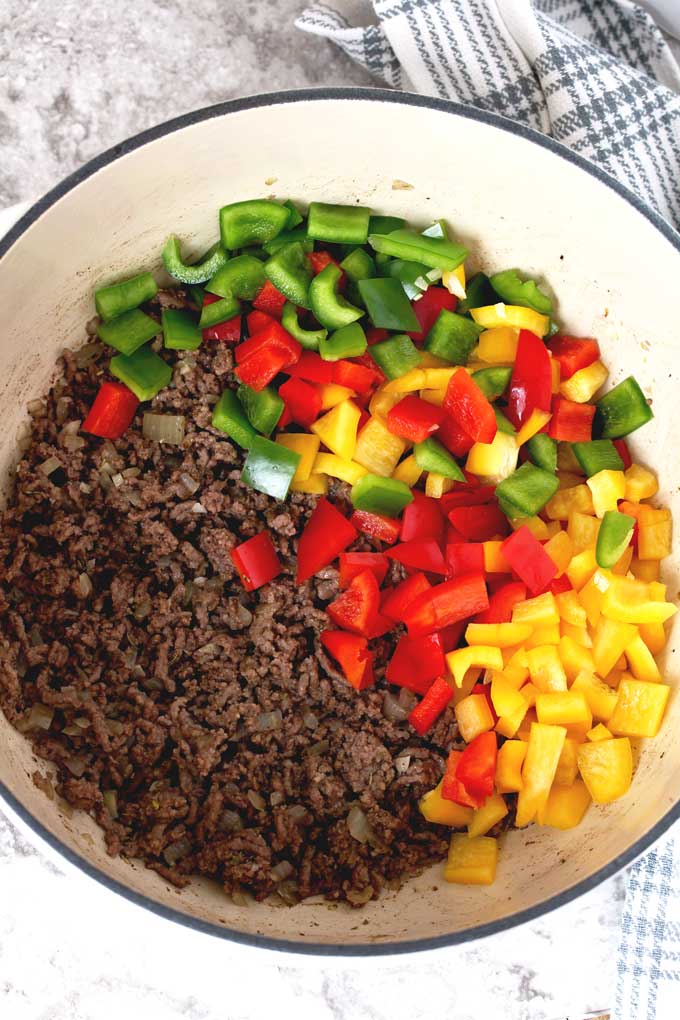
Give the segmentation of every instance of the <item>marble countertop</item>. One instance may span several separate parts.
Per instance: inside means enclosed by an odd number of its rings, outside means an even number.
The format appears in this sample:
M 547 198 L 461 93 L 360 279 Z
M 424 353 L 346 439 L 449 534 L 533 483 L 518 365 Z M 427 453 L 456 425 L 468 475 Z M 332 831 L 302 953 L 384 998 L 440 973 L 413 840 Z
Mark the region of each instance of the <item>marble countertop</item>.
M 614 970 L 625 879 L 619 877 L 532 925 L 461 948 L 371 963 L 319 961 L 240 948 L 171 924 L 137 908 L 78 874 L 60 869 L 27 841 L 10 821 L 0 815 L 0 1015 L 15 1020 L 117 1020 L 124 1015 L 152 1020 L 258 1020 L 263 1016 L 295 1015 L 300 1020 L 419 1020 L 440 1015 L 452 1020 L 580 1020 L 605 1014 L 613 1003 Z M 274 5 L 261 0 L 237 4 L 229 0 L 120 0 L 116 2 L 67 0 L 55 5 L 44 0 L 4 0 L 0 7 L 0 208 L 35 197 L 95 153 L 144 128 L 188 110 L 249 93 L 324 84 L 375 84 L 363 71 L 325 41 L 296 32 L 291 23 L 303 4 L 300 0 L 278 0 L 276 32 L 272 30 Z

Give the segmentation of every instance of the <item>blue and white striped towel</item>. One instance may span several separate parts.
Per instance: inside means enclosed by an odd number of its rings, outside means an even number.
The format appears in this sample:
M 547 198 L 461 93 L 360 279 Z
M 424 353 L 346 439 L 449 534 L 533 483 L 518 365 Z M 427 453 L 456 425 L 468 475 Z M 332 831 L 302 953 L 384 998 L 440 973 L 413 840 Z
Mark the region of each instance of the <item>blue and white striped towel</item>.
M 301 29 L 331 39 L 379 79 L 393 87 L 451 99 L 505 115 L 550 134 L 622 181 L 679 229 L 680 208 L 680 70 L 655 22 L 640 7 L 625 0 L 531 0 L 373 0 L 331 0 L 311 6 L 296 22 Z M 668 837 L 630 868 L 617 969 L 617 1020 L 673 1020 L 680 1016 L 680 828 L 675 843 Z

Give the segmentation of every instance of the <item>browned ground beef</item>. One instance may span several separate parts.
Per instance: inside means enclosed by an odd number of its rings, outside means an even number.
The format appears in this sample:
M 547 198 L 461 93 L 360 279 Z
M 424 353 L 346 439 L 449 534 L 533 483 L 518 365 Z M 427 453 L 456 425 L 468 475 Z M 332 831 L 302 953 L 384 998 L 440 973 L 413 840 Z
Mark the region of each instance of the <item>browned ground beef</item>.
M 387 639 L 376 642 L 376 686 L 359 694 L 348 685 L 319 647 L 318 635 L 327 623 L 323 607 L 337 592 L 337 574 L 331 567 L 300 588 L 294 584 L 296 541 L 313 504 L 312 498 L 294 494 L 282 505 L 240 483 L 241 452 L 210 426 L 211 406 L 230 379 L 231 351 L 225 344 L 207 343 L 195 353 L 161 352 L 174 366 L 174 383 L 153 401 L 153 410 L 186 414 L 187 432 L 183 447 L 163 447 L 142 437 L 140 412 L 125 437 L 114 444 L 83 434 L 84 446 L 74 451 L 62 425 L 84 418 L 102 379 L 110 352 L 102 351 L 83 369 L 82 355 L 64 354 L 61 376 L 33 420 L 31 444 L 18 466 L 15 496 L 0 520 L 0 705 L 10 721 L 26 731 L 38 754 L 57 765 L 57 792 L 74 807 L 90 812 L 104 829 L 108 852 L 138 858 L 180 886 L 197 872 L 216 878 L 228 891 L 247 890 L 262 899 L 277 890 L 286 902 L 317 893 L 361 904 L 383 886 L 445 856 L 447 831 L 423 822 L 417 800 L 441 778 L 446 750 L 456 738 L 454 715 L 448 710 L 424 740 L 405 722 L 389 722 L 384 715 L 384 666 L 391 646 Z M 285 570 L 278 579 L 251 594 L 245 593 L 230 560 L 229 549 L 266 527 L 272 535 Z M 368 840 L 362 843 L 350 834 L 346 818 L 356 804 L 369 820 Z M 49 729 L 35 728 L 36 703 L 54 711 Z M 64 466 L 47 477 L 40 466 L 54 455 Z M 348 493 L 339 485 L 331 497 L 343 507 Z

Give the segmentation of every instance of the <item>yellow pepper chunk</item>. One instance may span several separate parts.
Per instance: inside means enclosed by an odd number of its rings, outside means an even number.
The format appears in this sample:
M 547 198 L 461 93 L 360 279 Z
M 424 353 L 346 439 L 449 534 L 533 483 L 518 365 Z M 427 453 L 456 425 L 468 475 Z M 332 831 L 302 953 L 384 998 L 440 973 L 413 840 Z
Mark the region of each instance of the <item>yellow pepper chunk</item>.
M 559 623 L 559 616 L 555 596 L 550 592 L 516 604 L 513 608 L 512 615 L 512 623 L 528 624 L 532 627 L 546 626 Z
M 542 692 L 567 690 L 567 676 L 555 645 L 542 645 L 527 651 L 528 666 L 531 680 Z
M 442 406 L 446 395 L 446 388 L 441 388 L 439 389 L 424 389 L 420 391 L 419 395 L 421 399 L 435 406 Z
M 496 713 L 499 717 L 512 716 L 524 708 L 517 724 L 518 726 L 529 706 L 522 692 L 516 688 L 512 682 L 506 678 L 502 672 L 494 672 L 491 684 L 491 700 Z
M 538 722 L 531 724 L 527 753 L 522 770 L 523 788 L 518 795 L 515 825 L 521 828 L 533 821 L 537 813 L 545 804 L 548 798 L 567 733 L 565 727 L 548 725 Z
M 525 647 L 527 651 L 535 649 L 539 647 L 551 645 L 555 646 L 559 645 L 561 638 L 560 626 L 556 623 L 535 628 L 530 636 L 525 643 Z
M 534 409 L 528 419 L 522 426 L 515 438 L 516 446 L 520 447 L 540 431 L 548 423 L 552 416 L 550 412 L 546 412 L 538 409 Z
M 366 468 L 369 472 L 385 477 L 391 476 L 406 448 L 404 441 L 390 432 L 380 418 L 371 417 L 359 434 L 352 455 L 345 459 L 353 459 Z
M 574 680 L 570 690 L 574 692 L 579 692 L 583 694 L 590 710 L 595 719 L 606 723 L 613 714 L 617 699 L 617 693 L 607 684 L 588 670 L 582 670 Z
M 316 435 L 287 433 L 280 433 L 276 439 L 276 443 L 298 454 L 300 458 L 292 482 L 302 482 L 307 481 L 314 470 L 313 466 L 320 444 L 320 439 Z
M 422 474 L 422 470 L 417 463 L 414 455 L 411 454 L 399 463 L 395 469 L 392 476 L 395 479 L 403 482 L 411 488 L 417 484 Z
M 562 576 L 568 568 L 573 555 L 573 547 L 567 531 L 561 530 L 547 541 L 544 547 L 545 551 L 557 566 L 558 570 L 557 576 Z
M 368 408 L 370 414 L 380 418 L 385 419 L 394 406 L 403 399 L 403 394 L 385 391 L 384 386 L 380 386 L 371 397 Z
M 550 325 L 550 320 L 548 316 L 542 315 L 527 307 L 510 305 L 499 303 L 470 310 L 470 314 L 475 322 L 487 329 L 502 326 L 508 326 L 520 329 L 526 329 L 540 337 L 546 336 Z
M 487 573 L 511 573 L 511 568 L 504 556 L 502 550 L 503 540 L 488 540 L 483 543 L 484 568 Z
M 618 689 L 618 696 L 613 714 L 607 724 L 612 733 L 618 736 L 641 737 L 655 737 L 659 730 L 665 710 L 670 690 L 668 686 L 660 683 L 635 680 L 622 680 Z
M 669 602 L 654 600 L 651 585 L 639 580 L 623 577 L 613 577 L 603 596 L 601 608 L 604 615 L 611 619 L 638 624 L 663 623 L 677 612 L 677 608 Z
M 560 390 L 561 371 L 559 362 L 555 358 L 551 357 L 550 359 L 551 379 L 551 393 L 556 396 Z
M 313 470 L 316 473 L 322 473 L 342 480 L 352 485 L 361 477 L 367 473 L 367 469 L 352 461 L 347 461 L 334 454 L 320 453 L 315 458 Z
M 317 389 L 322 399 L 321 410 L 328 410 L 349 399 L 355 396 L 355 392 L 346 387 L 337 384 L 329 383 L 327 384 L 318 384 Z
M 494 726 L 494 719 L 485 696 L 481 694 L 470 694 L 454 705 L 454 711 L 460 734 L 464 740 L 468 743 L 481 733 L 491 730 Z
M 466 629 L 465 636 L 468 645 L 491 645 L 501 648 L 508 648 L 522 643 L 531 634 L 531 625 L 507 622 L 491 624 L 469 623 Z
M 454 480 L 443 475 L 434 472 L 430 472 L 426 475 L 425 494 L 428 496 L 436 499 L 452 489 L 454 485 Z
M 576 591 L 568 591 L 560 593 L 555 596 L 555 600 L 558 612 L 561 620 L 577 627 L 584 627 L 586 624 L 586 612 L 580 601 Z
M 562 488 L 549 500 L 545 507 L 545 511 L 548 517 L 555 520 L 568 520 L 571 512 L 579 512 L 585 514 L 594 514 L 594 507 L 592 494 L 587 484 L 579 483 Z
M 602 362 L 598 360 L 573 374 L 570 378 L 560 383 L 560 394 L 569 400 L 579 403 L 585 403 L 591 400 L 594 395 L 605 383 L 609 375 L 608 371 Z
M 345 400 L 334 407 L 311 426 L 311 431 L 317 435 L 325 446 L 343 460 L 349 461 L 353 459 L 357 443 L 357 429 L 361 414 L 359 407 L 351 400 Z
M 654 657 L 638 633 L 626 647 L 625 652 L 626 658 L 631 671 L 638 680 L 653 683 L 660 683 L 661 675 Z
M 600 618 L 605 595 L 611 583 L 613 576 L 609 571 L 598 568 L 578 593 L 578 598 L 585 610 L 588 622 L 591 627 L 595 627 Z
M 584 783 L 577 779 L 569 786 L 553 786 L 544 805 L 537 813 L 537 821 L 539 825 L 552 827 L 563 830 L 571 829 L 580 824 L 591 802 L 591 797 Z
M 592 725 L 592 714 L 583 693 L 579 691 L 566 690 L 541 693 L 536 698 L 536 709 L 538 721 L 542 723 L 567 726 L 574 723 L 587 723 L 588 730 Z
M 511 364 L 515 361 L 518 343 L 519 329 L 507 326 L 498 326 L 486 330 L 480 334 L 478 344 L 477 355 L 480 360 L 490 364 Z
M 389 393 L 402 394 L 422 389 L 427 388 L 425 370 L 424 368 L 415 368 L 410 370 L 403 375 L 384 384 L 382 388 Z
M 469 839 L 483 836 L 508 814 L 508 807 L 503 797 L 497 791 L 488 797 L 482 807 L 474 811 L 473 816 L 467 826 Z
M 589 547 L 595 547 L 601 522 L 598 518 L 578 511 L 572 511 L 568 517 L 567 532 L 572 542 L 574 553 L 578 553 Z
M 519 792 L 523 785 L 521 771 L 527 749 L 527 744 L 521 740 L 507 739 L 498 750 L 495 782 L 496 788 L 499 793 Z
M 649 469 L 634 463 L 624 472 L 625 478 L 625 500 L 633 502 L 638 502 L 653 497 L 658 491 L 658 481 L 656 475 Z
M 613 735 L 609 729 L 602 723 L 599 723 L 586 733 L 587 740 L 594 742 L 598 742 L 602 740 L 612 739 Z
M 595 667 L 593 654 L 589 648 L 575 641 L 572 637 L 563 635 L 560 639 L 558 653 L 568 681 L 573 681 L 582 670 L 594 672 Z
M 560 640 L 565 637 L 569 637 L 578 645 L 587 649 L 592 649 L 592 640 L 587 626 L 576 626 L 568 623 L 562 619 L 560 626 L 560 630 L 561 636 Z
M 447 666 L 454 679 L 456 686 L 460 687 L 468 669 L 474 666 L 501 671 L 503 667 L 503 661 L 500 649 L 496 647 L 484 646 L 472 646 L 454 650 L 446 655 Z
M 577 753 L 580 742 L 575 739 L 571 736 L 567 736 L 561 751 L 556 770 L 554 780 L 554 785 L 567 786 L 572 785 L 576 779 L 578 774 Z
M 573 588 L 580 591 L 596 571 L 597 567 L 597 563 L 594 548 L 587 548 L 573 557 L 566 572 L 568 578 Z
M 639 626 L 639 630 L 640 636 L 649 650 L 653 655 L 657 655 L 665 648 L 667 637 L 663 624 L 657 623 L 653 624 L 643 624 Z
M 290 491 L 316 495 L 326 495 L 328 491 L 328 476 L 320 474 L 311 474 L 306 480 L 298 482 L 292 481 L 290 487 Z
M 527 518 L 522 518 L 512 519 L 510 523 L 513 530 L 517 530 L 525 525 L 531 533 L 540 541 L 546 541 L 551 537 L 546 523 L 538 516 Z
M 595 627 L 593 637 L 593 655 L 596 672 L 602 677 L 606 677 L 609 672 L 616 666 L 618 660 L 637 635 L 637 630 L 633 625 L 611 620 L 602 616 Z
M 443 798 L 441 794 L 442 780 L 436 787 L 428 792 L 419 800 L 419 809 L 424 818 L 431 823 L 445 825 L 456 828 L 461 828 L 469 824 L 474 814 L 473 809 Z
M 602 804 L 611 802 L 625 794 L 629 789 L 632 779 L 633 762 L 630 741 L 626 736 L 602 741 L 585 743 L 580 746 L 577 753 L 578 766 L 583 780 L 594 802 Z
M 493 484 L 498 484 L 511 474 L 516 469 L 518 458 L 518 449 L 513 436 L 499 430 L 491 443 L 475 443 L 469 451 L 466 463 L 466 470 Z
M 524 742 L 528 743 L 532 725 L 538 721 L 534 707 L 530 707 L 516 733 L 517 738 Z
M 419 349 L 420 361 L 419 368 L 426 369 L 443 368 L 450 372 L 452 371 L 449 363 L 445 360 L 423 349 Z
M 609 470 L 604 469 L 587 479 L 586 483 L 591 492 L 595 514 L 598 518 L 602 518 L 607 511 L 617 511 L 618 501 L 625 497 L 625 476 L 623 471 Z
M 628 573 L 633 556 L 633 547 L 629 545 L 618 560 L 611 569 L 613 574 L 624 576 Z
M 454 834 L 451 839 L 447 862 L 445 866 L 444 877 L 447 882 L 460 884 L 489 885 L 493 883 L 496 873 L 498 857 L 498 844 L 496 839 L 486 836 L 471 838 L 462 834 Z
M 642 505 L 638 519 L 639 528 L 638 535 L 638 554 L 641 560 L 661 560 L 671 553 L 672 524 L 670 511 L 664 508 L 658 509 Z
M 442 283 L 444 287 L 461 300 L 464 300 L 466 296 L 466 277 L 464 265 L 463 263 L 454 270 L 447 270 L 442 273 Z

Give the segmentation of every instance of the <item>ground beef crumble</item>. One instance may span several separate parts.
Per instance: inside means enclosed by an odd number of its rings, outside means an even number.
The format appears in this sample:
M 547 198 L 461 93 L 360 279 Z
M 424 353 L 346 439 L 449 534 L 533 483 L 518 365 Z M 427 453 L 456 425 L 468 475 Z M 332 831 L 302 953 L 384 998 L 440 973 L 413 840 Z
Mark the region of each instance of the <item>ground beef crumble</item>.
M 104 829 L 108 852 L 138 858 L 180 887 L 196 872 L 215 878 L 230 893 L 247 891 L 259 900 L 275 893 L 288 904 L 314 893 L 360 905 L 389 885 L 446 856 L 447 830 L 425 823 L 417 808 L 418 798 L 441 779 L 446 751 L 457 738 L 453 712 L 447 711 L 424 740 L 405 722 L 391 722 L 384 716 L 384 667 L 395 637 L 376 642 L 376 685 L 357 695 L 321 649 L 317 636 L 327 623 L 324 607 L 337 592 L 337 572 L 329 567 L 300 588 L 293 581 L 297 538 L 315 501 L 295 493 L 282 505 L 240 483 L 241 452 L 210 426 L 211 408 L 228 380 L 232 354 L 226 345 L 207 342 L 196 352 L 160 352 L 173 366 L 173 384 L 153 400 L 153 411 L 187 415 L 184 446 L 163 447 L 142 437 L 141 409 L 127 434 L 114 444 L 82 433 L 83 446 L 75 450 L 69 422 L 83 419 L 105 374 L 110 351 L 65 352 L 60 376 L 41 408 L 33 408 L 31 441 L 18 466 L 15 493 L 0 522 L 0 706 L 9 720 L 27 734 L 37 753 L 57 766 L 55 785 L 38 773 L 34 779 L 42 789 L 91 814 Z M 267 526 L 285 569 L 281 577 L 254 593 L 244 592 L 230 558 L 231 548 Z M 351 808 L 361 808 L 367 824 L 357 840 L 346 821 Z M 330 497 L 343 508 L 348 490 L 338 483 Z M 41 466 L 53 456 L 64 466 L 46 476 Z

